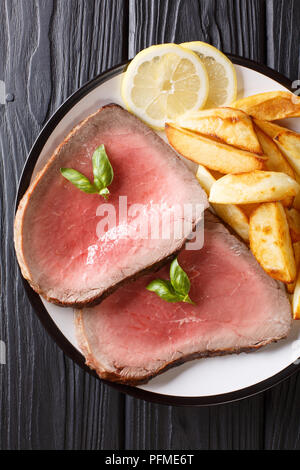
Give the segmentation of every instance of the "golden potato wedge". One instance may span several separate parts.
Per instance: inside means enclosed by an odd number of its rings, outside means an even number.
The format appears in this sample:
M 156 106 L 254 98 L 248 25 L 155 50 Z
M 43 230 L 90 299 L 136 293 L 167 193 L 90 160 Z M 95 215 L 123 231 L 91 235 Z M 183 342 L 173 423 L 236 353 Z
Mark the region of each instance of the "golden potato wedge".
M 300 117 L 300 98 L 292 93 L 285 91 L 276 91 L 274 92 L 267 92 L 254 95 L 241 99 L 232 104 L 231 107 L 239 109 L 258 119 L 270 121 L 287 118 L 288 117 Z
M 215 183 L 216 179 L 213 175 L 211 171 L 210 171 L 202 165 L 199 165 L 197 170 L 196 177 L 198 180 L 200 184 L 205 191 L 208 196 L 209 196 L 212 185 Z
M 299 153 L 300 149 L 300 134 L 273 123 L 268 122 L 255 119 L 255 125 L 257 126 L 270 137 L 271 137 L 278 147 L 283 155 L 286 159 L 294 171 L 294 177 L 300 184 L 300 157 Z M 297 209 L 300 209 L 300 195 L 296 197 L 294 205 Z
M 272 138 L 274 142 L 280 150 L 282 154 L 294 171 L 294 177 L 300 184 L 300 158 L 299 154 L 300 144 L 300 134 L 273 123 L 265 121 L 254 119 L 256 127 L 258 127 L 270 137 Z M 300 209 L 300 197 L 298 195 L 295 207 Z
M 262 155 L 263 153 L 254 129 L 252 119 L 244 112 L 240 110 L 224 107 L 194 112 L 179 116 L 174 123 L 177 126 L 214 138 L 219 141 L 256 154 Z
M 295 174 L 293 168 L 289 164 L 276 144 L 271 137 L 270 137 L 263 131 L 259 127 L 255 125 L 255 130 L 259 141 L 264 153 L 268 158 L 265 163 L 265 169 L 267 170 L 281 172 L 285 173 L 291 177 L 295 179 Z
M 291 238 L 293 242 L 297 242 L 300 241 L 300 214 L 296 209 L 293 208 L 289 209 L 285 209 L 288 223 L 290 230 Z
M 279 133 L 274 137 L 274 141 L 276 142 L 280 149 L 286 157 L 292 167 L 294 168 L 298 175 L 300 175 L 300 135 L 295 132 L 285 129 L 283 132 Z
M 260 128 L 263 132 L 273 139 L 277 136 L 276 135 L 287 129 L 283 127 L 268 121 L 257 119 L 254 118 L 254 122 L 256 126 Z
M 232 227 L 235 232 L 246 242 L 249 243 L 249 224 L 248 219 L 242 209 L 237 206 L 231 204 L 227 205 L 212 204 L 211 206 L 219 217 Z M 210 172 L 206 168 L 199 164 L 198 170 L 196 176 L 200 184 L 209 196 L 210 190 L 212 186 L 216 180 Z
M 226 223 L 247 243 L 249 243 L 249 221 L 246 215 L 239 206 L 231 204 L 225 205 L 211 204 L 217 215 Z
M 264 270 L 273 278 L 288 283 L 293 282 L 296 277 L 296 264 L 288 225 L 284 208 L 280 202 L 274 203 L 266 203 L 262 204 L 251 214 L 249 225 L 250 247 L 252 252 Z
M 297 279 L 299 271 L 300 259 L 300 240 L 299 242 L 293 243 L 293 247 L 295 260 L 297 273 L 297 277 L 295 278 Z M 291 294 L 293 294 L 295 289 L 296 284 L 296 280 L 294 282 L 287 284 L 286 285 L 287 291 Z
M 280 201 L 283 205 L 283 206 L 287 208 L 291 208 L 293 205 L 295 197 L 286 197 L 286 198 L 281 201 Z
M 300 191 L 296 196 L 293 201 L 293 207 L 298 210 L 300 211 Z M 300 186 L 300 177 L 296 172 L 295 174 L 295 179 L 298 183 Z
M 229 174 L 224 176 L 215 182 L 211 189 L 209 200 L 211 203 L 228 204 L 247 204 L 267 202 L 280 201 L 288 197 L 293 197 L 300 191 L 300 185 L 293 179 L 284 173 L 279 172 L 257 171 L 238 174 Z
M 167 137 L 170 144 L 175 150 L 186 158 L 211 169 L 224 173 L 237 173 L 246 172 L 262 168 L 266 157 L 247 152 L 208 138 L 173 125 L 167 123 L 165 128 Z
M 299 320 L 300 318 L 300 274 L 299 272 L 297 279 L 294 291 L 292 305 L 293 316 L 294 320 Z
M 270 137 L 255 124 L 255 130 L 260 143 L 264 153 L 268 158 L 264 165 L 264 169 L 272 171 L 276 171 L 285 173 L 291 177 L 295 179 L 295 173 L 293 169 L 285 158 L 277 145 L 271 137 Z M 281 201 L 285 207 L 290 207 L 293 205 L 294 197 L 289 197 Z

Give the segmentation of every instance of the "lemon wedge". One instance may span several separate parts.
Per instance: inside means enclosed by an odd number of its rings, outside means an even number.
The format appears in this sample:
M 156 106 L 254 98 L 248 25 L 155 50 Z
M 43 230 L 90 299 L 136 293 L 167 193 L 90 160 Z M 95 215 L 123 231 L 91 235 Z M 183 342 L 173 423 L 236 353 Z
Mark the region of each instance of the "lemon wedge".
M 236 100 L 237 92 L 237 82 L 235 69 L 232 63 L 224 54 L 214 47 L 206 43 L 199 41 L 194 41 L 181 44 L 181 46 L 195 52 L 200 58 L 206 67 L 209 78 L 209 93 L 205 108 L 212 108 L 229 105 L 231 103 Z
M 150 47 L 138 53 L 128 66 L 122 82 L 122 97 L 128 110 L 135 114 L 148 124 L 157 129 L 163 129 L 167 120 L 172 120 L 188 111 L 201 109 L 205 104 L 208 96 L 209 88 L 208 75 L 205 67 L 197 54 L 178 45 L 172 44 L 163 44 Z

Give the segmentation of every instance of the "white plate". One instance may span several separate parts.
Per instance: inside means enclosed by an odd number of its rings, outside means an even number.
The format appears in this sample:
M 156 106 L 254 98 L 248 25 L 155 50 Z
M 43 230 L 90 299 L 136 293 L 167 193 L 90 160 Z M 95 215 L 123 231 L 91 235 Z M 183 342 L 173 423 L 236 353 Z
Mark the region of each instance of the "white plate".
M 287 339 L 268 346 L 254 353 L 195 360 L 172 369 L 153 379 L 147 384 L 136 388 L 117 386 L 117 387 L 142 398 L 176 404 L 205 404 L 222 402 L 247 396 L 270 386 L 296 370 L 296 366 L 292 365 L 300 355 L 300 322 L 294 321 L 291 333 Z M 42 131 L 31 152 L 23 173 L 19 191 L 19 199 L 26 189 L 30 178 L 41 168 L 67 134 L 76 124 L 103 105 L 113 102 L 123 105 L 120 90 L 123 68 L 120 66 L 98 77 L 74 94 L 57 112 Z M 65 351 L 82 364 L 82 358 L 78 354 L 79 349 L 75 335 L 72 309 L 61 308 L 42 300 L 46 311 L 39 312 L 44 324 Z M 237 73 L 239 98 L 260 92 L 287 89 L 280 83 L 289 83 L 285 79 L 269 69 L 257 65 L 241 59 L 233 59 L 239 63 L 247 63 L 247 66 L 235 65 Z M 300 119 L 289 119 L 284 123 L 289 127 L 300 132 Z M 77 354 L 72 354 L 72 348 L 64 341 L 64 337 L 77 350 Z M 56 330 L 51 325 L 47 313 L 56 325 Z M 33 305 L 39 310 L 36 298 Z M 265 74 L 256 70 L 265 70 Z M 153 394 L 143 393 L 144 390 Z M 271 76 L 278 78 L 275 81 Z M 36 295 L 31 293 L 30 297 Z

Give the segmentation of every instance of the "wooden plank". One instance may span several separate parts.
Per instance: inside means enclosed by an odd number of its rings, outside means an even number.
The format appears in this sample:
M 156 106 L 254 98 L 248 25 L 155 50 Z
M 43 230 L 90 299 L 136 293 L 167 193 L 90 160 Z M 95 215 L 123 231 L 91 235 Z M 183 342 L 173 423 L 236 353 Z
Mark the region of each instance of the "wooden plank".
M 300 50 L 299 46 L 300 42 L 300 31 L 299 27 L 300 21 L 300 7 L 299 0 L 267 0 L 266 5 L 267 33 L 267 61 L 269 66 L 277 70 L 285 75 L 293 81 L 300 79 Z
M 0 106 L 0 197 L 1 229 L 0 245 L 1 251 L 1 308 L 0 339 L 7 343 L 7 365 L 0 365 L 0 448 L 5 449 L 102 449 L 115 449 L 123 446 L 123 397 L 84 372 L 65 356 L 48 336 L 34 314 L 27 299 L 17 267 L 13 246 L 13 212 L 18 180 L 28 152 L 42 125 L 67 96 L 74 91 L 84 82 L 103 70 L 125 59 L 127 55 L 127 36 L 123 37 L 123 30 L 127 31 L 127 13 L 122 0 L 96 0 L 89 2 L 82 0 L 36 0 L 1 0 L 0 9 L 0 80 L 5 80 L 7 92 L 15 94 L 15 101 Z
M 263 62 L 265 58 L 265 43 L 264 30 L 265 8 L 264 3 L 259 0 L 250 1 L 220 0 L 216 1 L 176 0 L 129 0 L 129 56 L 133 57 L 137 52 L 149 45 L 166 42 L 181 42 L 195 40 L 204 40 L 226 51 Z M 160 406 L 126 398 L 126 448 L 131 449 L 147 448 L 154 449 L 255 449 L 263 447 L 263 395 L 236 403 L 209 408 L 185 408 Z
M 126 439 L 125 443 L 126 449 L 137 449 L 172 450 L 176 449 L 187 450 L 205 450 L 209 449 L 218 450 L 250 450 L 263 448 L 264 437 L 263 430 L 264 409 L 263 404 L 263 394 L 249 399 L 230 404 L 203 408 L 191 407 L 175 407 L 152 404 L 130 398 L 126 398 Z
M 266 4 L 267 12 L 266 16 L 267 20 L 267 64 L 285 75 L 293 81 L 300 79 L 300 32 L 299 28 L 300 20 L 300 2 L 297 0 L 267 0 Z M 300 449 L 300 424 L 299 420 L 300 402 L 299 389 L 300 391 L 300 372 L 293 377 L 267 392 L 265 395 L 265 447 L 268 449 Z M 300 80 L 295 86 L 295 90 L 300 88 Z
M 208 1 L 194 0 L 129 0 L 129 56 L 133 57 L 138 51 L 150 45 L 166 42 L 174 42 L 178 43 L 195 40 L 202 40 L 216 46 L 221 50 L 259 61 L 264 62 L 265 58 L 265 5 L 261 0 L 212 0 Z
M 300 373 L 298 373 L 281 384 L 265 393 L 265 448 L 269 450 L 300 450 L 300 425 L 299 421 L 300 407 Z

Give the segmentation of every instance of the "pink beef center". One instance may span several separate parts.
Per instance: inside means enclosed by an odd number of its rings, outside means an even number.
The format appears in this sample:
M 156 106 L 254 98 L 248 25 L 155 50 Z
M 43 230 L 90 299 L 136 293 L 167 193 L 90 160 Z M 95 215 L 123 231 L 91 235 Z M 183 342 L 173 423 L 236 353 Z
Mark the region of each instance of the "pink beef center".
M 144 240 L 144 232 L 141 226 L 145 225 L 145 215 L 155 212 L 159 214 L 160 225 L 165 214 L 176 204 L 184 199 L 185 187 L 181 180 L 174 173 L 169 171 L 168 161 L 161 158 L 160 153 L 149 147 L 141 135 L 119 133 L 121 134 L 97 137 L 84 147 L 85 154 L 71 155 L 69 161 L 64 165 L 78 170 L 92 179 L 92 167 L 91 158 L 94 151 L 100 144 L 104 144 L 114 170 L 114 180 L 109 189 L 111 193 L 108 202 L 116 208 L 117 221 L 109 211 L 97 216 L 97 209 L 106 202 L 101 196 L 86 194 L 80 191 L 62 177 L 54 175 L 33 217 L 31 236 L 32 254 L 35 258 L 32 265 L 37 267 L 37 274 L 47 272 L 47 285 L 57 286 L 58 274 L 61 289 L 71 289 L 78 288 L 87 289 L 101 286 L 101 276 L 105 279 L 107 270 L 112 278 L 119 271 L 133 264 L 139 254 L 145 248 L 156 250 L 157 240 Z M 144 204 L 145 212 L 130 216 L 127 223 L 119 219 L 119 196 L 127 196 L 129 207 L 135 204 Z M 97 225 L 103 220 L 101 215 L 111 222 L 112 230 L 108 231 L 108 224 Z M 157 212 L 157 206 L 153 210 L 154 205 L 158 205 L 162 209 Z M 150 221 L 147 228 L 151 229 Z
M 120 289 L 92 310 L 86 309 L 83 314 L 86 329 L 96 357 L 108 357 L 119 366 L 137 367 L 167 358 L 172 361 L 172 353 L 180 351 L 184 354 L 193 349 L 193 341 L 198 345 L 197 350 L 227 349 L 235 340 L 236 346 L 251 343 L 251 336 L 262 326 L 266 331 L 266 319 L 272 325 L 272 298 L 257 274 L 245 258 L 233 254 L 230 248 L 219 235 L 212 236 L 210 232 L 205 232 L 205 247 L 199 251 L 183 251 L 179 257 L 179 261 L 191 279 L 190 295 L 196 306 L 180 303 L 167 303 L 145 289 L 147 285 L 152 279 L 169 277 L 168 266 L 156 273 L 142 278 L 134 283 Z M 99 321 L 94 321 L 93 315 L 100 315 Z M 268 309 L 270 313 L 270 319 L 266 318 Z

